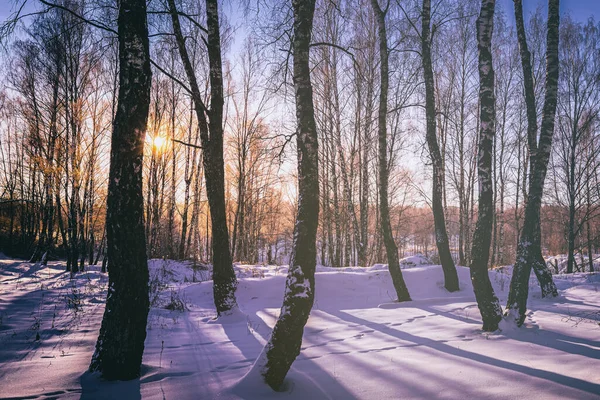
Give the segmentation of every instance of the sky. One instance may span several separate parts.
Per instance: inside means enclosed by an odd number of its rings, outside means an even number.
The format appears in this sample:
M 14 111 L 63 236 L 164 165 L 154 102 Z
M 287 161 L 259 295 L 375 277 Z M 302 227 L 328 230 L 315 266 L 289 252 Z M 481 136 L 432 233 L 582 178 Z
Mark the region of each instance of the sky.
M 575 21 L 585 21 L 590 15 L 594 15 L 596 20 L 600 20 L 600 0 L 560 0 L 560 6 L 561 14 L 565 12 L 569 12 Z M 9 16 L 14 7 L 15 0 L 0 0 L 0 20 L 4 20 L 8 16 Z M 535 10 L 538 4 L 547 4 L 547 1 L 529 0 L 524 0 L 523 3 L 525 15 L 527 15 Z M 505 11 L 512 10 L 512 0 L 498 0 L 498 3 Z M 37 3 L 37 0 L 28 0 L 29 3 Z
M 594 16 L 596 22 L 600 21 L 600 0 L 560 0 L 560 5 L 561 17 L 568 14 L 576 21 L 581 22 L 585 22 L 590 16 Z M 0 24 L 15 11 L 16 4 L 22 4 L 23 0 L 0 0 Z M 523 0 L 525 19 L 534 12 L 537 7 L 541 6 L 544 13 L 547 12 L 547 0 Z M 514 25 L 513 4 L 513 0 L 496 0 L 499 9 L 503 10 L 508 17 L 508 21 Z M 223 10 L 228 13 L 233 20 L 232 22 L 237 26 L 237 16 L 229 14 L 233 11 L 235 15 L 236 10 L 235 5 L 241 0 L 228 0 Z M 31 12 L 40 7 L 39 0 L 26 0 L 27 4 L 23 11 L 27 13 Z M 233 53 L 235 53 L 235 48 L 242 43 L 237 39 L 232 46 Z M 242 38 L 244 30 L 242 25 L 238 30 L 238 34 L 242 33 Z M 414 165 L 421 165 L 417 163 Z
M 600 0 L 560 0 L 560 10 L 561 16 L 567 13 L 576 21 L 585 22 L 592 14 L 597 22 L 600 18 Z M 547 8 L 547 1 L 529 0 L 523 0 L 524 13 L 525 17 L 534 12 L 538 5 L 542 5 L 545 11 Z M 497 2 L 504 11 L 512 16 L 513 8 L 513 0 L 497 0 Z

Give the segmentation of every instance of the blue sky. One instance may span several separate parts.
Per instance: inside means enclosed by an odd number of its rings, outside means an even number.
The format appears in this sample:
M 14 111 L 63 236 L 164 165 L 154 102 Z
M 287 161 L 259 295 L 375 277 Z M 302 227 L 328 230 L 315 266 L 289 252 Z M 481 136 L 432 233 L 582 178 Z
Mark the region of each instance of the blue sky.
M 600 0 L 560 0 L 560 8 L 561 16 L 569 13 L 574 20 L 583 22 L 593 15 L 597 22 L 600 18 Z M 528 15 L 534 12 L 538 5 L 542 5 L 543 9 L 547 11 L 547 1 L 529 0 L 523 0 L 524 14 L 526 19 Z M 510 15 L 510 20 L 514 20 L 513 11 L 513 0 L 497 0 L 497 2 L 509 17 Z
M 600 20 L 600 0 L 561 0 L 560 3 L 561 14 L 565 12 L 570 13 L 574 20 L 581 21 L 585 21 L 590 15 L 594 15 L 596 20 Z M 14 7 L 15 0 L 0 0 L 0 21 L 6 18 Z M 534 11 L 538 4 L 546 5 L 547 1 L 529 0 L 523 0 L 525 16 Z M 512 0 L 498 0 L 499 5 L 508 13 L 512 11 Z M 28 8 L 38 2 L 35 0 L 28 0 L 28 3 L 31 3 Z M 22 0 L 17 0 L 20 4 Z

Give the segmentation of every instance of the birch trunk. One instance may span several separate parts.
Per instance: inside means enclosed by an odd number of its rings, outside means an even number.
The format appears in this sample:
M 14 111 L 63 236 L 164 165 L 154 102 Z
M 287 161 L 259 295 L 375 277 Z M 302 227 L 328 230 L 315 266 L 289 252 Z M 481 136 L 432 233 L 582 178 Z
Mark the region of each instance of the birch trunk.
M 502 318 L 502 310 L 489 278 L 488 267 L 492 234 L 494 209 L 492 169 L 493 145 L 495 133 L 496 116 L 494 87 L 495 81 L 491 47 L 495 6 L 495 0 L 482 0 L 480 15 L 477 21 L 477 33 L 479 56 L 479 67 L 480 87 L 479 91 L 480 109 L 480 123 L 478 154 L 479 197 L 478 204 L 478 217 L 472 243 L 470 273 L 477 302 L 483 321 L 483 330 L 490 332 L 498 330 L 498 324 Z
M 514 320 L 518 326 L 522 325 L 525 319 L 531 269 L 533 268 L 540 283 L 542 291 L 542 297 L 551 296 L 556 296 L 558 293 L 551 274 L 542 256 L 541 249 L 540 213 L 543 190 L 552 143 L 557 102 L 559 62 L 558 57 L 559 29 L 559 0 L 549 0 L 548 7 L 545 95 L 539 141 L 536 145 L 535 131 L 530 126 L 534 121 L 529 109 L 535 103 L 531 92 L 526 88 L 526 103 L 528 110 L 528 139 L 530 154 L 531 174 L 527 196 L 523 228 L 518 241 L 516 261 L 514 264 L 506 310 L 506 317 Z M 515 12 L 517 23 L 517 31 L 525 77 L 532 67 L 526 65 L 528 52 L 524 34 L 522 11 L 522 5 L 520 0 L 515 0 Z
M 300 352 L 304 327 L 308 319 L 314 300 L 314 277 L 316 265 L 316 239 L 319 210 L 318 139 L 314 113 L 312 86 L 310 77 L 309 52 L 315 4 L 315 0 L 295 0 L 292 2 L 294 17 L 293 28 L 294 32 L 292 45 L 297 127 L 296 134 L 298 157 L 298 206 L 293 244 L 283 303 L 280 314 L 270 338 L 253 367 L 253 371 L 258 371 L 266 383 L 275 390 L 280 389 L 284 379 L 292 364 Z
M 143 218 L 144 214 L 142 188 L 143 151 L 150 100 L 151 76 L 148 31 L 146 15 L 146 2 L 142 0 L 121 0 L 118 15 L 120 80 L 118 99 L 118 107 L 113 126 L 107 207 L 107 223 L 108 257 L 110 261 L 109 289 L 100 333 L 89 371 L 100 371 L 105 379 L 129 380 L 139 376 L 146 332 L 147 317 L 149 308 L 148 285 L 148 271 Z
M 387 136 L 387 108 L 389 81 L 389 63 L 388 59 L 389 53 L 387 42 L 387 35 L 385 19 L 388 8 L 382 10 L 377 0 L 371 0 L 371 4 L 377 20 L 378 27 L 380 62 L 380 92 L 378 116 L 378 139 L 379 147 L 378 151 L 379 159 L 379 201 L 380 217 L 382 234 L 387 256 L 388 267 L 396 293 L 398 303 L 399 302 L 412 300 L 404 280 L 400 265 L 397 246 L 394 240 L 390 217 L 388 194 L 389 169 L 387 155 L 388 151 Z
M 444 196 L 443 162 L 436 134 L 436 115 L 434 78 L 431 55 L 432 32 L 431 27 L 431 0 L 423 0 L 422 15 L 421 50 L 425 82 L 426 138 L 432 163 L 433 172 L 432 187 L 432 207 L 434 219 L 436 243 L 444 275 L 446 289 L 450 292 L 459 291 L 458 277 L 455 265 L 451 255 L 446 227 L 443 202 Z
M 226 219 L 226 213 L 224 183 L 223 130 L 223 85 L 219 21 L 217 0 L 206 0 L 207 28 L 207 43 L 210 72 L 210 110 L 204 105 L 195 73 L 186 46 L 174 0 L 169 0 L 168 4 L 177 45 L 191 89 L 191 93 L 199 126 L 203 154 L 202 158 L 210 213 L 212 241 L 213 285 L 214 300 L 218 316 L 229 314 L 238 308 L 235 294 L 237 286 L 237 279 L 234 272 L 229 244 L 229 234 Z

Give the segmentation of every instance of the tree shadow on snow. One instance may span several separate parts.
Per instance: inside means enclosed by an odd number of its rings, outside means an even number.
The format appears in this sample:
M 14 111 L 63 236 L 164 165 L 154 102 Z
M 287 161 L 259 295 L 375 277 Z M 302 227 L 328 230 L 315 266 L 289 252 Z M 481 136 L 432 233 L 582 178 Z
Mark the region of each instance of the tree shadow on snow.
M 600 342 L 575 336 L 567 335 L 551 330 L 545 330 L 539 327 L 537 323 L 532 320 L 530 325 L 524 326 L 517 330 L 501 332 L 503 336 L 518 341 L 530 343 L 550 348 L 564 352 L 590 358 L 596 360 L 600 360 Z M 562 310 L 557 310 L 550 307 L 536 307 L 536 309 L 531 311 L 528 316 L 535 311 L 541 311 L 551 313 L 562 316 L 563 322 L 567 323 L 569 320 L 573 320 L 575 325 L 583 321 L 577 321 L 580 317 L 569 315 L 565 315 Z M 566 303 L 579 304 L 579 302 L 574 302 L 568 301 Z M 598 316 L 595 316 L 592 320 L 597 321 Z M 582 316 L 581 320 L 586 319 Z M 600 315 L 600 311 L 596 312 Z M 543 332 L 543 336 L 539 334 Z
M 137 400 L 141 399 L 141 389 L 140 378 L 128 381 L 107 381 L 101 378 L 99 373 L 94 373 L 86 372 L 80 376 L 81 392 L 80 399 L 84 400 L 119 399 Z M 142 376 L 144 373 L 144 366 L 142 365 Z
M 460 357 L 475 362 L 541 379 L 564 386 L 596 395 L 600 392 L 600 384 L 595 383 L 553 372 L 538 369 L 495 358 L 454 347 L 443 342 L 414 335 L 394 329 L 389 329 L 387 325 L 362 319 L 343 311 L 331 312 L 336 317 L 351 323 L 363 325 L 376 330 L 384 334 L 403 341 L 411 342 L 417 345 L 424 346 L 452 356 Z M 590 353 L 590 349 L 582 350 L 582 345 L 570 343 L 581 343 L 581 339 L 548 332 L 549 336 L 553 338 L 546 345 L 555 349 L 594 358 L 598 353 Z M 522 337 L 517 336 L 513 338 L 521 341 Z M 582 344 L 590 345 L 593 343 L 588 341 Z M 535 344 L 541 344 L 537 340 Z M 598 343 L 592 344 L 597 347 Z
M 315 362 L 300 356 L 296 360 L 291 369 L 286 380 L 288 384 L 292 383 L 290 392 L 293 389 L 293 378 L 294 372 L 298 372 L 308 378 L 312 387 L 307 395 L 316 396 L 315 398 L 332 399 L 356 399 L 356 396 L 351 393 L 335 378 L 328 371 L 324 370 Z M 266 341 L 268 341 L 272 328 L 265 323 L 264 320 L 254 313 L 248 320 L 246 329 L 241 330 L 238 324 L 222 324 L 225 333 L 231 342 L 239 349 L 249 366 L 252 366 L 264 347 L 254 335 L 253 331 L 258 334 Z M 248 393 L 248 399 L 252 399 L 252 393 Z M 301 371 L 296 367 L 302 366 Z M 305 363 L 309 363 L 308 367 Z

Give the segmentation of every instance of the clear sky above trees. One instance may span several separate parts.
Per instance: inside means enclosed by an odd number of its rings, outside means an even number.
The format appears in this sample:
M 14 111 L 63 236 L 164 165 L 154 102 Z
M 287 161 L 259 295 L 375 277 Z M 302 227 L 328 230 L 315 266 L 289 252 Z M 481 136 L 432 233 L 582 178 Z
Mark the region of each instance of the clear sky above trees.
M 594 15 L 596 20 L 600 19 L 600 1 L 596 0 L 562 0 L 560 6 L 561 13 L 568 12 L 575 20 L 582 21 L 586 20 L 590 15 Z M 21 4 L 23 0 L 0 0 L 0 21 L 9 16 L 15 8 L 15 3 Z M 525 0 L 524 3 L 524 13 L 527 15 L 535 10 L 536 6 L 547 7 L 546 1 Z M 512 10 L 512 0 L 498 0 L 502 10 Z M 26 9 L 33 9 L 37 4 L 37 0 L 27 0 Z

